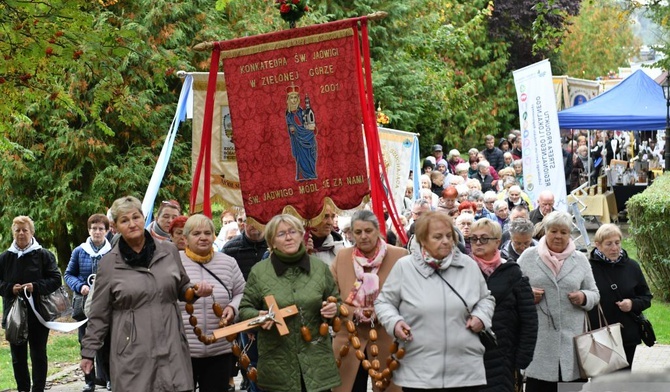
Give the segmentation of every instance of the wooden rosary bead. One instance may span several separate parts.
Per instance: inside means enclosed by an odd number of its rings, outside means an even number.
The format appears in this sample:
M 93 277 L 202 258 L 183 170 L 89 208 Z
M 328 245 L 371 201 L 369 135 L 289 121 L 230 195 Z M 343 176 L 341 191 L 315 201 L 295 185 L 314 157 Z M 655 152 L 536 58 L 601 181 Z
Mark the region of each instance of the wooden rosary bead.
M 333 296 L 329 296 L 327 299 L 327 302 L 332 303 L 336 303 L 338 302 L 337 298 Z
M 195 296 L 195 292 L 194 288 L 188 288 L 185 293 L 184 297 L 187 303 L 190 303 L 194 301 Z
M 256 382 L 257 380 L 257 371 L 256 367 L 251 367 L 247 369 L 247 378 L 253 382 Z
M 379 349 L 377 345 L 375 344 L 371 344 L 370 347 L 370 354 L 374 357 L 378 356 L 379 354 Z
M 369 333 L 369 337 L 370 341 L 374 342 L 378 339 L 378 335 L 376 330 L 374 329 L 370 329 Z
M 397 359 L 402 359 L 404 357 L 405 353 L 405 349 L 401 347 L 402 348 L 399 348 L 395 354 Z
M 207 340 L 207 337 L 203 335 L 199 335 L 198 338 L 198 340 L 204 344 L 206 344 Z
M 389 379 L 391 376 L 391 370 L 388 368 L 387 368 L 382 371 L 382 378 L 387 379 Z
M 198 327 L 194 327 L 193 330 L 194 334 L 198 337 L 200 337 L 202 334 L 202 330 Z
M 377 382 L 381 382 L 382 378 L 382 376 L 381 372 L 376 372 L 374 378 Z
M 353 321 L 351 320 L 347 320 L 345 325 L 348 332 L 353 334 L 354 333 L 356 332 L 356 327 Z
M 239 363 L 242 368 L 246 370 L 250 363 L 250 359 L 246 353 L 244 353 L 240 356 L 239 361 Z
M 311 332 L 307 326 L 302 326 L 300 329 L 301 335 L 304 341 L 307 342 L 311 342 L 312 339 Z
M 348 354 L 349 350 L 349 346 L 347 343 L 340 348 L 340 352 L 339 353 L 340 357 L 344 357 Z
M 399 362 L 395 359 L 393 359 L 389 365 L 389 367 L 388 367 L 392 372 L 396 370 L 399 366 Z
M 370 367 L 368 371 L 369 376 L 374 379 L 376 374 L 377 374 L 377 371 L 371 367 Z
M 189 323 L 192 327 L 196 327 L 197 325 L 197 319 L 196 317 L 191 315 L 189 318 Z
M 363 368 L 367 371 L 368 370 L 371 368 L 371 364 L 369 360 L 365 359 L 361 362 Z
M 231 343 L 236 340 L 237 336 L 237 334 L 234 334 L 226 336 L 226 340 Z
M 393 342 L 390 347 L 390 352 L 391 354 L 395 354 L 398 350 L 399 346 L 397 341 L 393 341 Z
M 382 389 L 383 387 L 383 382 L 381 381 L 376 381 L 375 383 L 375 387 L 379 389 Z
M 219 304 L 215 302 L 215 303 L 212 304 L 212 309 L 217 318 L 221 318 L 223 314 L 223 309 L 220 304 Z
M 353 335 L 350 339 L 351 343 L 354 348 L 355 349 L 359 349 L 361 346 L 360 340 L 358 337 L 354 336 Z
M 373 369 L 378 370 L 380 369 L 381 365 L 379 360 L 378 359 L 374 359 L 371 361 L 371 365 Z
M 349 313 L 349 311 L 346 305 L 342 304 L 341 306 L 340 304 L 340 315 L 343 317 L 348 317 Z
M 394 359 L 392 358 L 394 357 L 390 356 L 386 358 L 386 366 L 389 367 L 391 362 Z
M 322 336 L 327 336 L 329 331 L 329 327 L 328 323 L 324 322 L 320 324 L 319 330 L 319 334 Z
M 194 312 L 194 308 L 193 304 L 189 303 L 188 302 L 185 306 L 185 309 L 188 314 L 192 314 Z
M 227 322 L 223 319 L 221 319 L 218 324 L 219 328 L 223 328 L 227 326 Z
M 356 350 L 355 354 L 358 360 L 361 361 L 365 359 L 365 354 L 362 350 L 358 349 L 359 350 Z
M 337 316 L 333 319 L 332 324 L 333 331 L 337 333 L 338 332 L 341 330 L 341 325 L 342 321 L 340 317 Z
M 241 349 L 239 345 L 240 344 L 233 344 L 232 348 L 232 352 L 236 357 L 240 357 L 241 353 Z

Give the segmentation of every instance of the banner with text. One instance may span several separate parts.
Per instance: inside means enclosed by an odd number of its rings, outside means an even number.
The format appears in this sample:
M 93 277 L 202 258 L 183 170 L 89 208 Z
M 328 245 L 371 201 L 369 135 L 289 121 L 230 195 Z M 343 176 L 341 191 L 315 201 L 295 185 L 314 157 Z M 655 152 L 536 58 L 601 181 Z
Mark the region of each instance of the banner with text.
M 361 131 L 362 116 L 356 63 L 357 35 L 355 24 L 335 23 L 222 42 L 221 49 L 241 191 L 247 217 L 265 225 L 276 213 L 289 212 L 307 220 L 319 217 L 327 199 L 340 209 L 350 209 L 358 206 L 370 191 L 366 168 L 363 135 Z
M 524 190 L 535 204 L 540 193 L 545 190 L 549 190 L 555 195 L 555 208 L 562 211 L 567 211 L 565 177 L 562 150 L 560 140 L 558 119 L 550 64 L 548 60 L 544 60 L 513 72 L 518 101 L 520 118 L 520 129 L 522 134 L 523 172 Z

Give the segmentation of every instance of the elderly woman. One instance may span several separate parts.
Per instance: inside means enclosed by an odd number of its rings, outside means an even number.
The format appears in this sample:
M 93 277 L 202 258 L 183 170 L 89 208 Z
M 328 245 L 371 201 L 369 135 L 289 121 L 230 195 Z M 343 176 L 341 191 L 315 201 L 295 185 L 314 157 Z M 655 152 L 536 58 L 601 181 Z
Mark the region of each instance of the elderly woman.
M 596 248 L 590 253 L 590 262 L 595 280 L 601 295 L 600 303 L 608 323 L 620 322 L 623 326 L 622 333 L 623 344 L 628 362 L 632 366 L 636 347 L 641 341 L 639 329 L 634 317 L 651 306 L 652 295 L 639 265 L 635 260 L 629 258 L 627 253 L 621 246 L 622 234 L 619 228 L 613 224 L 605 224 L 598 229 L 594 238 Z M 599 325 L 597 311 L 593 310 L 589 313 L 591 324 L 594 329 Z
M 372 360 L 370 347 L 376 344 L 379 350 L 379 358 L 383 363 L 390 355 L 389 349 L 393 340 L 379 324 L 374 313 L 374 302 L 388 275 L 398 259 L 407 255 L 407 250 L 386 244 L 382 238 L 378 219 L 370 210 L 359 210 L 351 218 L 352 233 L 355 239 L 355 247 L 340 251 L 331 269 L 346 307 L 348 307 L 356 325 L 361 345 L 360 349 L 368 359 Z M 368 372 L 362 368 L 361 362 L 352 352 L 342 358 L 339 370 L 343 383 L 333 391 L 362 391 L 367 390 Z M 333 351 L 339 356 L 340 348 L 348 342 L 348 331 L 343 328 L 336 336 L 333 342 Z M 378 338 L 374 343 L 369 340 L 370 329 L 376 330 Z M 386 391 L 401 391 L 398 387 L 392 384 Z
M 109 221 L 105 214 L 94 214 L 89 217 L 87 224 L 89 235 L 86 241 L 74 249 L 65 272 L 65 280 L 75 296 L 82 296 L 86 300 L 90 290 L 90 285 L 89 277 L 97 273 L 98 264 L 102 257 L 111 250 L 111 245 L 105 236 L 109 229 Z M 85 386 L 82 391 L 95 391 L 95 381 L 96 377 L 106 385 L 110 382 L 109 389 L 112 390 L 108 372 L 109 356 L 109 348 L 106 344 L 96 355 L 98 364 L 107 364 L 101 368 L 93 369 L 85 378 Z M 78 338 L 80 343 L 85 335 L 87 324 L 83 324 L 78 331 Z M 83 320 L 86 316 L 82 316 L 79 320 Z
M 442 210 L 447 212 L 447 213 L 459 210 L 458 209 L 458 193 L 457 189 L 453 186 L 448 186 L 442 193 L 438 203 L 438 210 Z
M 521 189 L 524 189 L 523 170 L 523 166 L 521 158 L 513 161 L 512 166 L 515 172 L 515 177 L 517 181 L 517 182 Z
M 187 245 L 184 252 L 180 252 L 181 261 L 190 279 L 196 281 L 212 281 L 213 291 L 211 298 L 200 298 L 193 306 L 193 312 L 189 314 L 185 309 L 185 303 L 180 302 L 183 323 L 187 333 L 193 371 L 194 384 L 202 392 L 227 392 L 228 386 L 220 380 L 228 380 L 234 362 L 231 343 L 224 339 L 206 344 L 199 340 L 200 336 L 209 337 L 214 330 L 226 324 L 232 324 L 244 291 L 245 281 L 235 259 L 223 253 L 214 251 L 213 244 L 215 237 L 215 229 L 212 220 L 199 213 L 188 218 L 184 226 L 184 234 L 187 240 Z M 190 316 L 195 316 L 202 335 L 197 336 L 194 327 L 190 322 Z M 213 309 L 218 309 L 219 314 Z
M 573 342 L 573 337 L 584 332 L 584 311 L 590 310 L 598 303 L 600 296 L 587 257 L 577 250 L 570 236 L 572 225 L 572 218 L 567 212 L 555 211 L 545 216 L 544 223 L 545 235 L 536 246 L 528 249 L 517 259 L 523 273 L 530 278 L 538 313 L 538 337 L 533 360 L 524 373 L 527 377 L 526 392 L 547 392 L 556 391 L 558 382 L 571 382 L 579 379 L 580 375 Z
M 169 227 L 169 233 L 171 242 L 176 246 L 178 250 L 182 251 L 186 249 L 187 244 L 187 240 L 184 234 L 184 227 L 188 217 L 183 215 L 174 219 L 171 223 Z
M 502 258 L 507 260 L 516 262 L 522 253 L 531 246 L 535 246 L 537 242 L 533 238 L 535 227 L 529 219 L 518 218 L 510 221 L 508 227 L 508 231 L 510 239 L 504 242 L 500 249 Z
M 506 231 L 509 223 L 509 210 L 508 205 L 505 201 L 501 200 L 497 200 L 494 204 L 493 209 L 494 207 L 494 213 L 496 221 L 502 229 L 502 230 Z
M 147 228 L 150 233 L 155 239 L 163 241 L 170 241 L 169 230 L 171 222 L 176 218 L 181 215 L 181 205 L 175 200 L 169 200 L 167 201 L 162 201 L 160 205 L 154 220 Z
M 326 263 L 308 255 L 303 241 L 304 231 L 301 221 L 290 215 L 282 214 L 272 218 L 265 227 L 265 237 L 270 249 L 270 257 L 259 262 L 251 269 L 240 308 L 240 319 L 245 320 L 268 314 L 268 307 L 263 298 L 272 294 L 280 308 L 295 304 L 299 310 L 299 315 L 285 319 L 290 334 L 281 337 L 274 328 L 274 321 L 267 321 L 258 332 L 258 350 L 259 354 L 257 383 L 261 389 L 280 392 L 311 391 L 325 391 L 340 385 L 340 379 L 333 354 L 330 335 L 321 336 L 318 331 L 321 323 L 334 317 L 337 313 L 336 303 L 326 301 L 331 296 L 339 298 L 338 288 Z
M 35 230 L 33 221 L 27 216 L 18 216 L 13 219 L 12 228 L 13 241 L 9 248 L 0 255 L 0 294 L 3 298 L 3 310 L 2 327 L 6 328 L 7 318 L 10 308 L 19 297 L 26 301 L 24 291 L 32 293 L 35 301 L 39 301 L 39 296 L 49 294 L 57 290 L 62 284 L 61 275 L 54 256 L 51 252 L 43 248 L 34 237 Z M 28 305 L 27 314 L 28 338 L 26 342 L 9 344 L 11 353 L 14 376 L 18 391 L 31 391 L 31 378 L 28 366 L 28 346 L 30 346 L 30 355 L 32 367 L 32 391 L 44 392 L 48 369 L 47 346 L 49 330 L 39 322 L 34 313 Z
M 471 227 L 475 220 L 473 215 L 465 213 L 458 216 L 455 220 L 455 224 L 457 228 L 461 233 L 463 237 L 464 242 L 465 252 L 467 255 L 471 255 L 471 244 L 470 240 L 471 232 Z
M 218 251 L 222 251 L 226 243 L 233 238 L 240 234 L 239 225 L 235 222 L 231 222 L 222 227 L 220 231 L 219 235 L 214 242 L 214 246 Z
M 405 355 L 399 368 L 394 372 L 393 381 L 405 391 L 424 390 L 443 390 L 456 387 L 460 391 L 476 391 L 487 382 L 483 360 L 485 350 L 477 334 L 486 326 L 490 328 L 495 302 L 476 263 L 458 250 L 455 245 L 456 237 L 450 218 L 442 212 L 430 212 L 417 221 L 416 238 L 411 254 L 400 259 L 391 271 L 375 303 L 375 310 L 380 321 L 389 334 L 404 342 Z
M 188 391 L 193 391 L 193 377 L 188 344 L 177 300 L 184 300 L 194 287 L 185 271 L 176 247 L 172 244 L 154 239 L 144 227 L 144 218 L 139 200 L 131 196 L 125 196 L 114 201 L 111 212 L 115 226 L 120 235 L 119 241 L 101 261 L 96 278 L 86 334 L 81 344 L 81 368 L 85 374 L 91 373 L 93 365 L 93 358 L 102 345 L 106 336 L 111 333 L 111 347 L 110 376 L 115 390 Z M 195 298 L 210 296 L 213 287 L 206 281 L 200 281 L 195 292 Z
M 484 358 L 487 376 L 487 387 L 481 390 L 492 391 L 510 391 L 521 390 L 521 379 L 519 369 L 525 369 L 532 359 L 537 335 L 537 316 L 533 299 L 533 294 L 527 277 L 522 276 L 521 270 L 518 264 L 503 259 L 498 249 L 502 232 L 500 226 L 490 219 L 484 218 L 475 222 L 471 229 L 472 257 L 476 262 L 485 278 L 489 289 L 495 298 L 495 310 L 493 315 L 492 328 L 498 339 L 498 347 L 487 349 Z
M 532 210 L 532 209 L 529 197 L 522 191 L 520 186 L 516 185 L 511 185 L 507 190 L 504 199 L 507 203 L 510 210 L 519 205 L 526 207 L 528 210 Z

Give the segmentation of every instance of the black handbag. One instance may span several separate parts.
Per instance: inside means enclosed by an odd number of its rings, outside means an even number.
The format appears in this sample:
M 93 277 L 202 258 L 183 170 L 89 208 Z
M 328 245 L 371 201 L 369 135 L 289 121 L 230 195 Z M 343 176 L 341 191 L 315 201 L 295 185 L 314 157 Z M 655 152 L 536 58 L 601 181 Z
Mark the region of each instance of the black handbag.
M 84 307 L 87 297 L 82 295 L 78 293 L 74 293 L 72 303 L 72 318 L 77 321 L 81 321 L 87 318 L 84 311 Z
M 478 334 L 481 343 L 482 343 L 486 350 L 489 350 L 498 347 L 497 336 L 491 328 L 484 327 Z M 466 302 L 463 298 L 449 283 L 437 270 L 436 275 L 444 282 L 445 282 L 450 289 L 454 292 L 463 303 L 469 316 L 472 316 L 470 309 Z
M 652 347 L 656 341 L 656 336 L 651 323 L 645 316 L 642 312 L 639 315 L 635 314 L 631 314 L 631 317 L 637 322 L 641 339 L 647 347 Z
M 58 289 L 51 293 L 46 295 L 41 295 L 39 304 L 37 306 L 37 310 L 45 321 L 52 321 L 58 318 L 66 316 L 71 312 L 70 303 L 67 292 L 63 286 L 61 285 Z

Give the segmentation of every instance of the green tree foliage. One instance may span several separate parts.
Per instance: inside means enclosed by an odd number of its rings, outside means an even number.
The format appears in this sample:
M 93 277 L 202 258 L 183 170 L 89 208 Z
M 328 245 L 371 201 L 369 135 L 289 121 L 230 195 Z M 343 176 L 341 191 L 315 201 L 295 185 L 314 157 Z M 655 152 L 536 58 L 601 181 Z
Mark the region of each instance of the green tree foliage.
M 566 67 L 567 75 L 588 79 L 594 79 L 620 67 L 629 67 L 629 58 L 638 52 L 639 46 L 633 34 L 631 25 L 628 21 L 628 15 L 622 7 L 614 1 L 602 1 L 600 2 L 585 2 L 578 16 L 568 19 L 571 25 L 567 31 L 560 50 L 560 56 Z
M 641 13 L 655 24 L 657 28 L 656 30 L 657 34 L 655 40 L 658 44 L 653 47 L 660 54 L 664 54 L 663 58 L 656 62 L 653 66 L 667 70 L 670 69 L 670 8 L 666 0 L 621 0 L 627 10 Z

